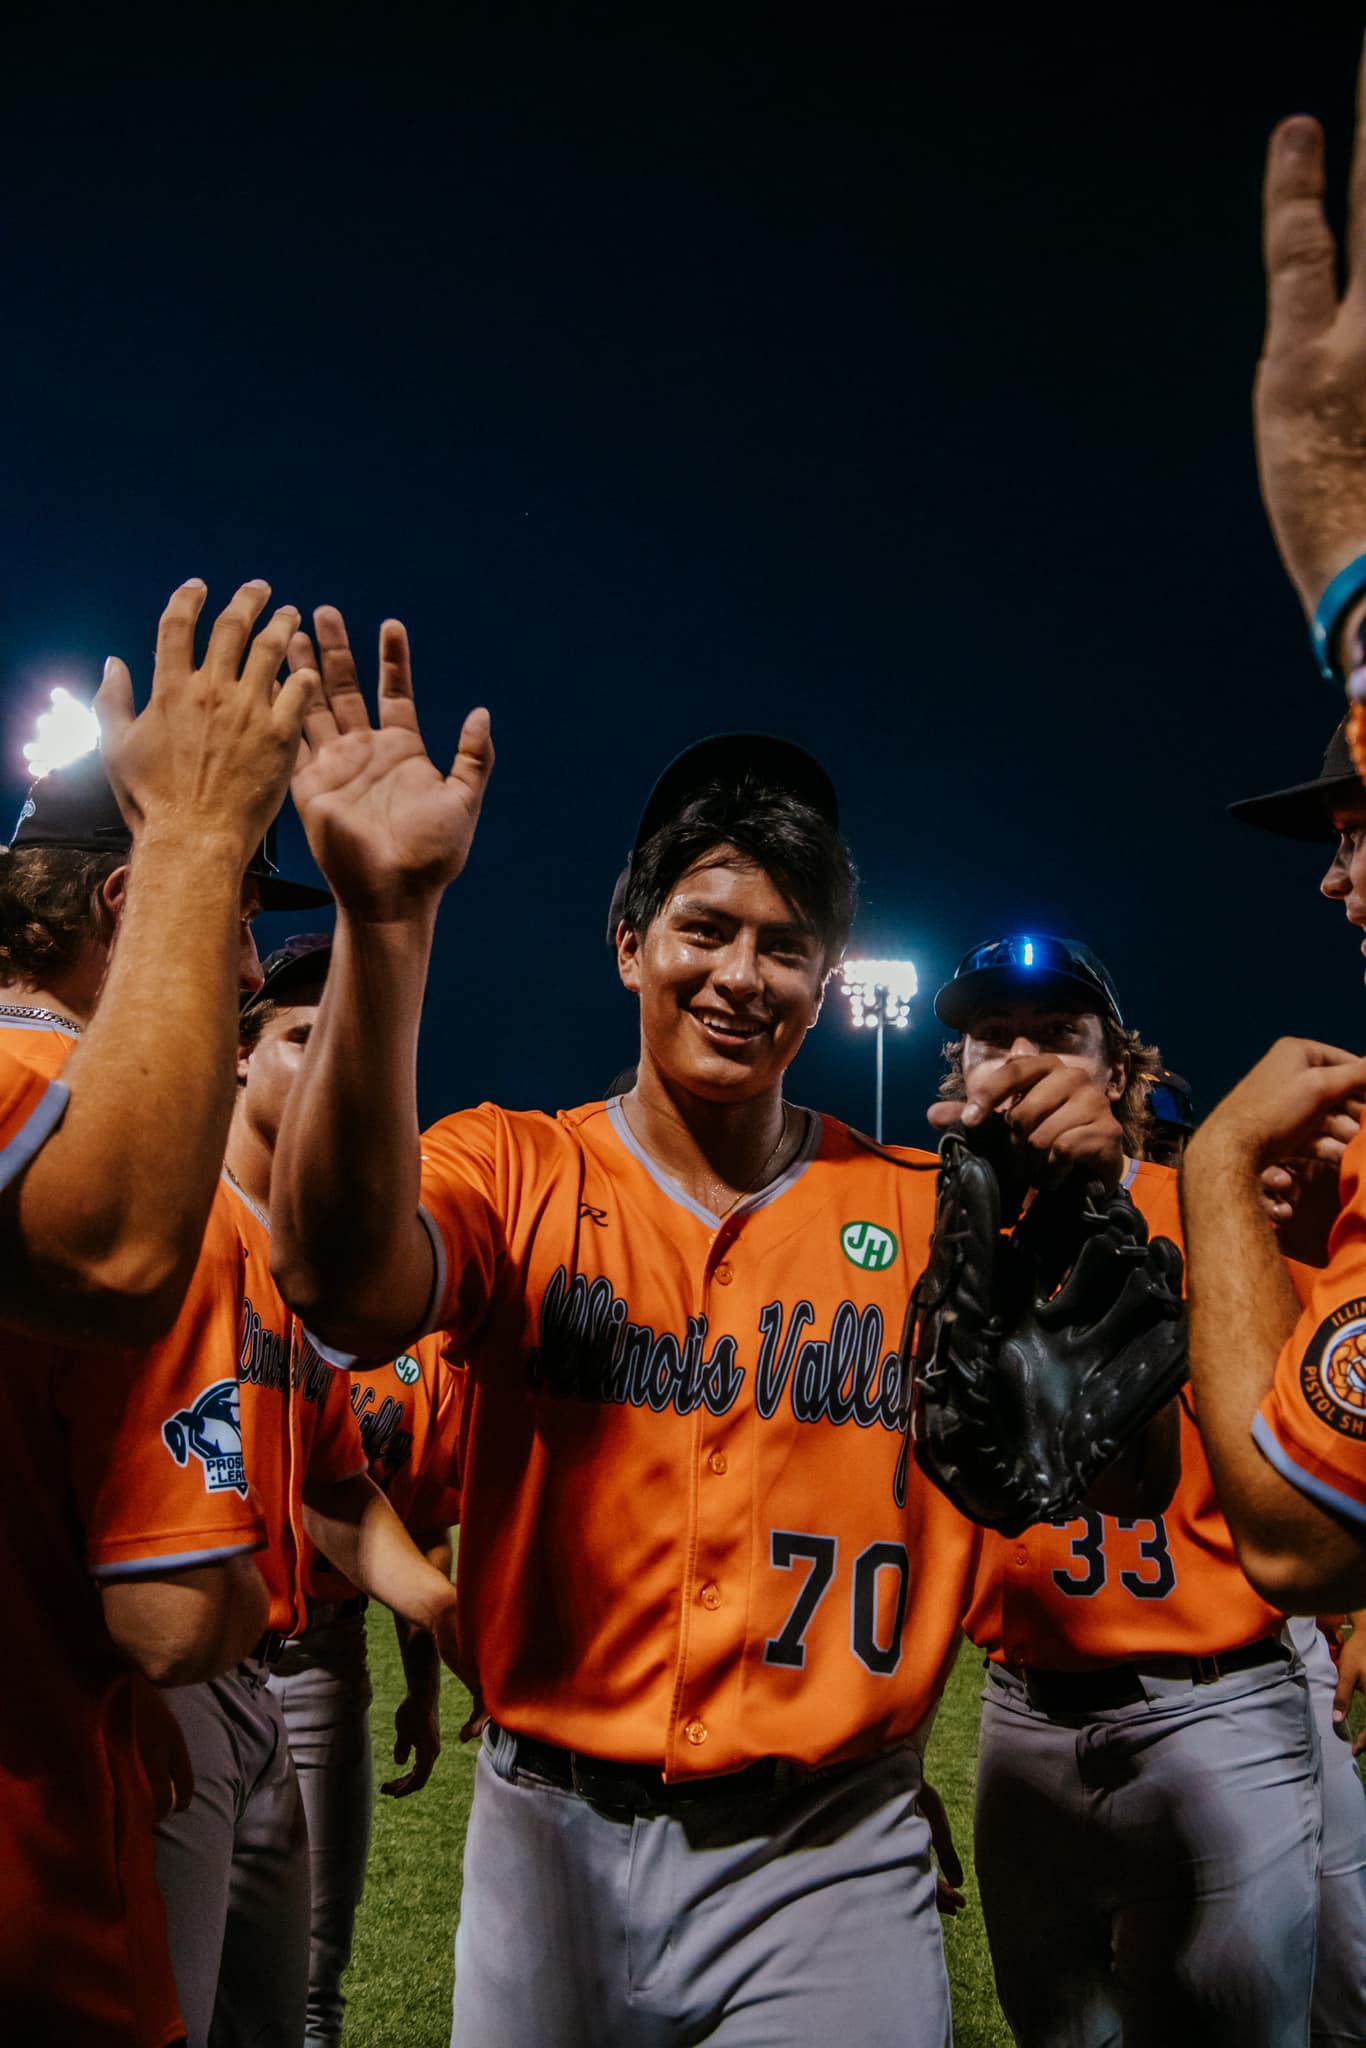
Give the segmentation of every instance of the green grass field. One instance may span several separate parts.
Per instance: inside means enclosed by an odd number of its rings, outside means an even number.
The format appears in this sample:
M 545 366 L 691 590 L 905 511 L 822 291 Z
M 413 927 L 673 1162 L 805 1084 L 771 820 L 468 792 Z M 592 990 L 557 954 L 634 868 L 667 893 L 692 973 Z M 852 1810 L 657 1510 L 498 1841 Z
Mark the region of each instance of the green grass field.
M 367 1890 L 360 1912 L 348 1989 L 346 2048 L 446 2048 L 449 2038 L 454 1932 L 458 1912 L 461 1856 L 472 1788 L 474 1747 L 460 1747 L 456 1735 L 468 1712 L 467 1694 L 451 1679 L 443 1697 L 444 1752 L 426 1790 L 404 1801 L 377 1799 Z M 997 2005 L 972 1875 L 971 1822 L 977 1731 L 980 1657 L 963 1651 L 936 1725 L 930 1752 L 931 1775 L 946 1801 L 968 1875 L 969 1908 L 945 1929 L 957 2048 L 1008 2048 L 1010 2037 Z M 391 1759 L 393 1712 L 403 1688 L 390 1617 L 382 1608 L 370 1614 L 370 1641 L 375 1690 L 372 1726 L 377 1783 L 395 1774 Z

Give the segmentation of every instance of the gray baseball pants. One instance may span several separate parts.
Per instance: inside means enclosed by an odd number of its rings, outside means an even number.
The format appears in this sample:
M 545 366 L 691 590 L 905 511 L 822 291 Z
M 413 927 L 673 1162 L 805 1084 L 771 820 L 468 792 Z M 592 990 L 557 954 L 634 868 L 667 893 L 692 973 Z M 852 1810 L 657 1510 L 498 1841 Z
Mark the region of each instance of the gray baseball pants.
M 1332 1731 L 1332 1708 L 1337 1673 L 1327 1643 L 1311 1618 L 1298 1618 L 1288 1624 L 1308 1675 L 1321 1752 L 1323 1828 L 1319 1899 L 1319 1926 L 1311 2027 L 1314 2048 L 1341 2048 L 1366 2042 L 1366 1797 L 1350 1745 Z
M 1185 1679 L 1144 1676 L 1145 1702 L 1093 1714 L 1084 1721 L 1052 1719 L 1032 1706 L 1020 1680 L 990 1666 L 981 1729 L 975 1833 L 978 1882 L 1001 2004 L 1020 2048 L 1176 2048 L 1304 2048 L 1309 2039 L 1317 1922 L 1321 1816 L 1318 1743 L 1304 1670 L 1297 1659 L 1193 1686 Z
M 926 1826 L 917 1811 L 920 1759 L 905 1748 L 844 1769 L 801 1776 L 770 1797 L 712 1796 L 682 1811 L 624 1820 L 608 1817 L 577 1794 L 515 1771 L 515 1739 L 490 1725 L 478 1760 L 456 1949 L 452 2048 L 791 2048 L 946 2048 L 951 2039 L 947 1981 Z
M 373 1787 L 368 1712 L 372 1698 L 364 1612 L 357 1612 L 316 1626 L 287 1643 L 271 1675 L 270 1688 L 281 1704 L 306 1815 L 311 1877 L 311 1921 L 305 2048 L 340 2048 L 345 2003 L 340 1981 L 350 1959 L 355 1916 L 364 1885 L 371 1826 Z
M 194 1773 L 194 1794 L 187 1811 L 172 1814 L 156 1827 L 156 1869 L 167 1913 L 171 1956 L 189 2048 L 298 2048 L 303 2038 L 308 1969 L 309 1873 L 304 1812 L 279 1704 L 266 1689 L 268 1667 L 251 1659 L 217 1680 L 165 1692 L 186 1739 Z

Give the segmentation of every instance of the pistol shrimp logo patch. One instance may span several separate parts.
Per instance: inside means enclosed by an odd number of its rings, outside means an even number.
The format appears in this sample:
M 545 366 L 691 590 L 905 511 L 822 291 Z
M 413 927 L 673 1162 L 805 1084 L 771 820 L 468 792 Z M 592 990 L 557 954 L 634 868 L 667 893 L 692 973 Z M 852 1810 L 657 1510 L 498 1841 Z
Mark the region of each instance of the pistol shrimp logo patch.
M 1307 1351 L 1301 1369 L 1302 1390 L 1307 1403 L 1320 1420 L 1341 1433 L 1366 1438 L 1366 1298 L 1358 1298 L 1344 1304 L 1322 1323 Z
M 210 1493 L 233 1490 L 245 1497 L 247 1492 L 241 1436 L 238 1381 L 227 1378 L 211 1385 L 198 1396 L 192 1407 L 177 1412 L 162 1424 L 162 1439 L 178 1466 L 185 1467 L 192 1455 L 202 1462 L 205 1488 Z

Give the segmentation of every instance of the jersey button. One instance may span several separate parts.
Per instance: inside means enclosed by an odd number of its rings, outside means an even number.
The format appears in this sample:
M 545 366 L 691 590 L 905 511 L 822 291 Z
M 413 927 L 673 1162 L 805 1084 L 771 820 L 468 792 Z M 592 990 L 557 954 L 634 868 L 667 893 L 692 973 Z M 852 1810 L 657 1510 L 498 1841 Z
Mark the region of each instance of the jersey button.
M 699 1596 L 702 1604 L 710 1610 L 716 1610 L 722 1603 L 722 1596 L 719 1587 L 714 1582 L 710 1582 L 702 1588 Z
M 713 1450 L 709 1455 L 707 1463 L 712 1472 L 717 1475 L 724 1475 L 728 1468 L 727 1460 L 724 1454 L 718 1450 Z
M 715 1270 L 715 1279 L 719 1285 L 729 1285 L 733 1277 L 732 1269 L 727 1263 L 721 1263 Z
M 1029 1558 L 1028 1550 L 1022 1546 L 1018 1546 L 1015 1551 L 1014 1557 L 1016 1564 L 1022 1566 L 1027 1565 Z
M 695 1746 L 701 1746 L 707 1739 L 709 1731 L 703 1722 L 695 1719 L 686 1724 L 684 1731 L 686 1739 Z

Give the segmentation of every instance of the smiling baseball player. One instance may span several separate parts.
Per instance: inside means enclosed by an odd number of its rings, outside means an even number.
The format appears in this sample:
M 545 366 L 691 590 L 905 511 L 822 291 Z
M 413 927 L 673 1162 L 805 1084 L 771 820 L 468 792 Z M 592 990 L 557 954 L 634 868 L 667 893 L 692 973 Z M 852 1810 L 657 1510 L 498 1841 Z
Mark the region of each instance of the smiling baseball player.
M 372 1356 L 440 1327 L 469 1366 L 458 1587 L 462 1675 L 481 1686 L 490 1712 L 466 1849 L 452 2040 L 461 2045 L 758 2042 L 944 2043 L 950 2024 L 916 1739 L 951 1663 L 978 1538 L 909 1460 L 896 1341 L 932 1227 L 933 1159 L 884 1149 L 783 1098 L 783 1075 L 814 1022 L 853 912 L 853 881 L 828 776 L 790 743 L 738 734 L 693 747 L 659 778 L 638 831 L 617 936 L 618 973 L 640 1009 L 639 1077 L 629 1094 L 550 1117 L 485 1107 L 449 1117 L 419 1138 L 411 1075 L 422 988 L 438 897 L 464 864 L 492 759 L 485 714 L 470 716 L 450 778 L 431 766 L 417 736 L 403 629 L 382 633 L 381 728 L 369 727 L 339 615 L 316 614 L 331 710 L 313 720 L 295 799 L 339 904 L 334 965 L 280 1138 L 274 1187 L 277 1260 L 286 1290 L 330 1341 Z M 1105 1097 L 1080 1076 L 1051 1109 L 1053 1150 L 1118 1176 L 1121 1150 Z M 1026 1099 L 1016 1109 L 1026 1141 L 1042 1119 Z

